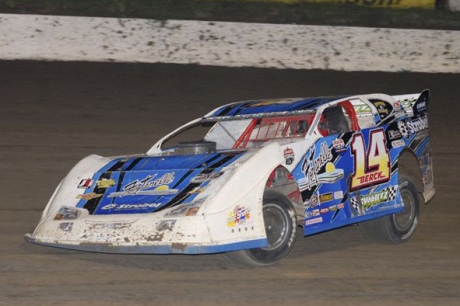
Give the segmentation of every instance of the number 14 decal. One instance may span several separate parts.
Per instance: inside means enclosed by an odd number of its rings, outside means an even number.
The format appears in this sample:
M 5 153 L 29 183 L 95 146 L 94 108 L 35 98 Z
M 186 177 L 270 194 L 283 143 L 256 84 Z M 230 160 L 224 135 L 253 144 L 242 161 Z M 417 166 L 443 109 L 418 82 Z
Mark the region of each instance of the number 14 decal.
M 354 171 L 351 182 L 351 190 L 353 190 L 380 183 L 387 182 L 390 178 L 390 159 L 386 144 L 385 135 L 383 129 L 377 129 L 370 132 L 369 139 L 369 145 L 367 153 L 363 135 L 360 133 L 354 135 L 351 145 L 351 153 L 354 158 Z

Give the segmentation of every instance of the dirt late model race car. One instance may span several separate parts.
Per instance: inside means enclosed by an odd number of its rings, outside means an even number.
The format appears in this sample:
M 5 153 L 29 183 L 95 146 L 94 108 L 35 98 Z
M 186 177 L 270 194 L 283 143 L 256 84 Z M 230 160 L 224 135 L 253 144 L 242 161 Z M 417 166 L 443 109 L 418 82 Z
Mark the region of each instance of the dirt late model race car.
M 301 226 L 306 236 L 357 223 L 365 236 L 373 241 L 395 243 L 405 242 L 411 237 L 418 223 L 419 206 L 428 202 L 434 195 L 431 151 L 427 115 L 429 90 L 420 93 L 395 96 L 377 94 L 331 97 L 244 101 L 222 106 L 174 131 L 157 142 L 146 154 L 109 158 L 91 155 L 80 161 L 61 182 L 52 196 L 34 233 L 25 235 L 27 241 L 43 245 L 87 251 L 114 253 L 187 254 L 227 252 L 231 258 L 253 265 L 270 265 L 284 258 L 294 246 L 296 228 Z

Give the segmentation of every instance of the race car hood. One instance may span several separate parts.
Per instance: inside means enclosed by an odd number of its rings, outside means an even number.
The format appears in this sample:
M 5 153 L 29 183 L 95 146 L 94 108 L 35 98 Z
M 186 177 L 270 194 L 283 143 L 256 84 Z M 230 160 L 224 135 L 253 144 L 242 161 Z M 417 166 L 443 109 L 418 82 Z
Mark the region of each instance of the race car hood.
M 90 214 L 98 215 L 117 214 L 134 214 L 155 212 L 171 206 L 190 202 L 207 188 L 209 184 L 224 175 L 223 169 L 229 166 L 246 153 L 241 151 L 232 152 L 190 155 L 156 156 L 141 156 L 114 158 L 92 175 L 86 177 L 78 175 L 78 180 L 74 180 L 74 187 L 78 190 L 76 207 L 87 209 Z M 69 203 L 59 203 L 64 206 Z

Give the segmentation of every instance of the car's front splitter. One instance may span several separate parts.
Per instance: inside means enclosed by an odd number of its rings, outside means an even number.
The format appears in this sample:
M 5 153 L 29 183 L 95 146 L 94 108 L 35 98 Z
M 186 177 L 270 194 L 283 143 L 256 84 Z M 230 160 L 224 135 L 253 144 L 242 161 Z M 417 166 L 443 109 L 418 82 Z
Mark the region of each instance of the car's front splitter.
M 266 238 L 237 242 L 221 244 L 215 244 L 203 245 L 191 243 L 176 243 L 166 244 L 144 245 L 136 245 L 105 243 L 71 242 L 48 241 L 41 239 L 34 238 L 31 234 L 26 234 L 24 237 L 27 242 L 51 247 L 78 250 L 81 251 L 105 253 L 130 254 L 196 254 L 217 253 L 262 247 L 266 246 L 268 242 Z

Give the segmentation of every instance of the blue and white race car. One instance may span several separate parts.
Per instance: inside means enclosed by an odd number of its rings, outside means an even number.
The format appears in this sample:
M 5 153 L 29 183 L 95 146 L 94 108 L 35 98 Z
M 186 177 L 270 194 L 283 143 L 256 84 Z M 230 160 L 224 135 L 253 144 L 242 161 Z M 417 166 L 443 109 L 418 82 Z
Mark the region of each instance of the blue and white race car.
M 349 96 L 244 101 L 225 105 L 179 128 L 158 141 L 146 154 L 117 157 L 88 156 L 79 162 L 62 181 L 52 196 L 35 231 L 25 236 L 27 241 L 48 246 L 88 251 L 114 253 L 187 254 L 226 252 L 233 258 L 245 263 L 262 266 L 274 264 L 286 256 L 294 245 L 296 229 L 301 226 L 305 236 L 357 223 L 365 236 L 373 241 L 396 243 L 405 242 L 411 237 L 417 225 L 420 207 L 434 196 L 432 161 L 427 114 L 429 90 L 421 93 L 395 96 L 376 94 Z

